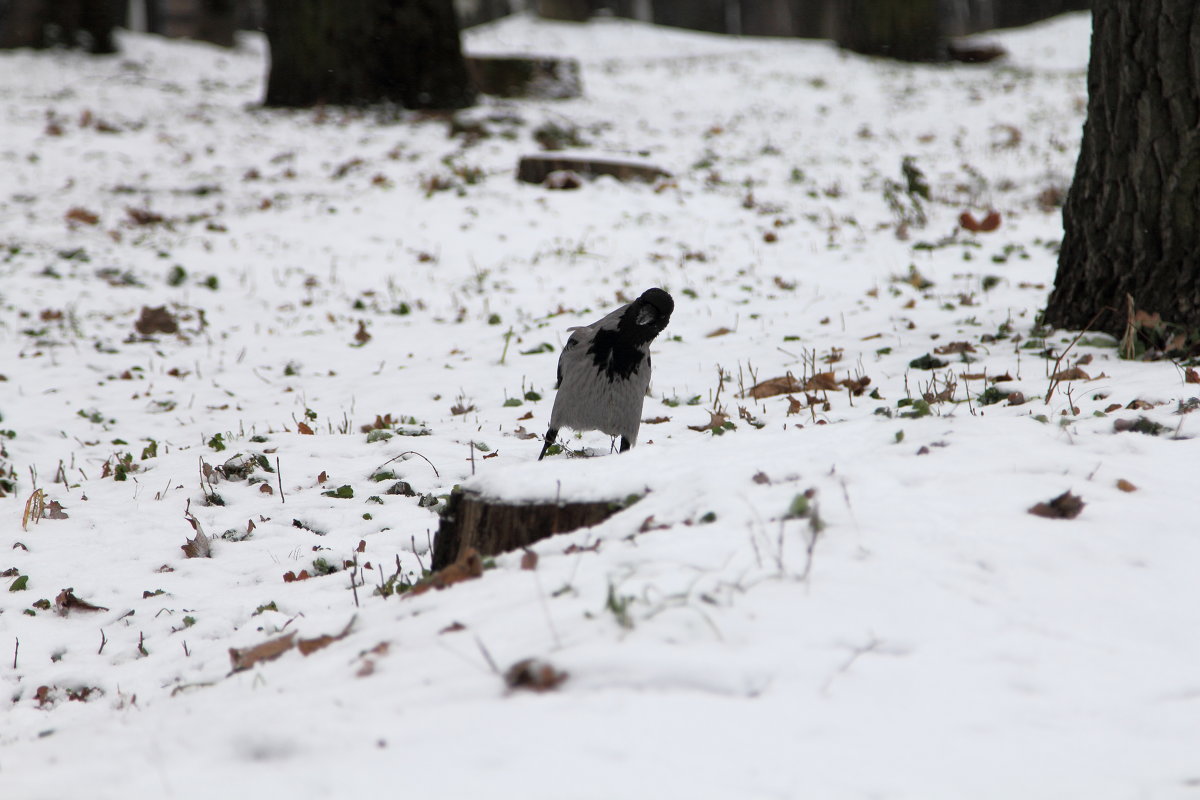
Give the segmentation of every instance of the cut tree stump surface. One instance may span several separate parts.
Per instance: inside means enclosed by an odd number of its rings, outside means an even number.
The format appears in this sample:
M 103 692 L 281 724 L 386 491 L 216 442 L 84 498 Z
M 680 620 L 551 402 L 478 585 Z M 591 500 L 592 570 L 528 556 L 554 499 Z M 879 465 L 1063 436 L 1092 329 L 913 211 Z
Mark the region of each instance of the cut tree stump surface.
M 517 180 L 541 185 L 551 173 L 565 171 L 574 172 L 584 177 L 611 176 L 621 181 L 639 180 L 651 183 L 661 178 L 670 178 L 669 172 L 647 161 L 620 158 L 600 154 L 558 152 L 528 155 L 521 158 L 517 170 Z
M 580 459 L 557 456 L 542 461 L 516 465 L 483 473 L 454 488 L 446 504 L 433 546 L 432 567 L 434 571 L 454 562 L 466 548 L 474 548 L 485 557 L 525 547 L 552 535 L 596 525 L 650 492 L 647 471 L 631 469 L 629 460 L 622 455 Z
M 551 535 L 597 524 L 622 509 L 621 501 L 543 502 L 517 502 L 491 498 L 456 486 L 447 502 L 434 543 L 431 568 L 436 571 L 456 562 L 460 553 L 472 547 L 484 556 L 494 555 L 528 546 Z

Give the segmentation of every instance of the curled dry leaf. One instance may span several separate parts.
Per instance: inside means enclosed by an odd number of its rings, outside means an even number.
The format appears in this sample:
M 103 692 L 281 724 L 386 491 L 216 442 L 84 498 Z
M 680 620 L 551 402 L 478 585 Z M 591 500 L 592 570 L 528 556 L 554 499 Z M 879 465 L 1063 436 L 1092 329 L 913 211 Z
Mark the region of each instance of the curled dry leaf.
M 989 232 L 994 231 L 1000 226 L 1001 218 L 999 212 L 992 210 L 987 213 L 983 220 L 978 220 L 969 212 L 964 212 L 960 215 L 959 222 L 961 227 L 972 232 Z
M 194 538 L 188 539 L 181 548 L 187 558 L 195 558 L 200 557 L 211 558 L 211 540 L 203 531 L 198 519 L 190 511 L 190 501 L 184 517 L 192 527 L 196 534 Z
M 706 338 L 712 338 L 721 336 L 729 334 L 733 332 L 733 330 L 727 327 L 723 326 L 714 330 L 706 335 Z
M 55 600 L 55 610 L 59 615 L 64 616 L 73 611 L 84 612 L 88 612 L 107 611 L 107 608 L 92 604 L 79 598 L 73 594 L 73 588 L 68 588 L 61 591 Z
M 706 424 L 695 426 L 688 426 L 689 429 L 699 432 L 713 431 L 721 428 L 728 420 L 727 414 L 710 412 L 710 421 Z
M 1200 374 L 1194 368 L 1188 367 L 1185 371 L 1185 382 L 1188 383 L 1200 384 Z
M 784 394 L 789 394 L 800 391 L 803 387 L 799 381 L 789 374 L 784 376 L 769 379 L 761 382 L 752 387 L 748 392 L 751 397 L 758 399 Z
M 668 422 L 672 419 L 668 416 L 659 416 L 657 417 L 647 418 L 642 420 L 642 424 L 660 424 Z
M 419 582 L 408 592 L 403 596 L 406 598 L 421 594 L 431 589 L 441 590 L 456 583 L 480 577 L 483 573 L 483 562 L 480 554 L 475 548 L 467 548 L 459 557 L 457 561 Z
M 1125 479 L 1118 479 L 1116 482 L 1116 487 L 1123 492 L 1129 493 L 1137 491 L 1137 486 Z
M 505 685 L 511 690 L 524 689 L 539 692 L 549 691 L 555 689 L 564 682 L 569 675 L 565 672 L 557 670 L 552 664 L 540 659 L 530 658 L 519 661 L 511 666 L 504 674 Z
M 314 435 L 314 432 L 307 424 L 302 421 L 297 423 L 297 430 L 299 434 L 306 435 Z
M 159 332 L 169 334 L 176 333 L 179 328 L 177 318 L 164 306 L 155 307 L 143 306 L 141 310 L 139 318 L 135 321 L 134 326 L 138 333 L 144 336 Z
M 1068 491 L 1047 502 L 1039 503 L 1029 509 L 1029 513 L 1039 516 L 1054 519 L 1073 519 L 1081 513 L 1085 505 L 1081 498 Z
M 1082 369 L 1077 366 L 1055 372 L 1051 376 L 1051 380 L 1060 381 L 1083 380 L 1091 380 L 1091 377 Z
M 834 391 L 838 390 L 840 383 L 836 380 L 834 371 L 815 373 L 803 386 L 804 391 Z
M 968 342 L 962 340 L 957 342 L 953 342 L 934 348 L 934 353 L 939 355 L 967 353 L 973 353 L 977 350 Z
M 232 671 L 236 672 L 246 670 L 258 663 L 275 659 L 295 646 L 295 631 L 248 648 L 230 648 L 229 652 L 232 664 Z
M 526 548 L 523 553 L 520 563 L 520 568 L 523 570 L 536 570 L 537 568 L 539 558 L 536 552 Z

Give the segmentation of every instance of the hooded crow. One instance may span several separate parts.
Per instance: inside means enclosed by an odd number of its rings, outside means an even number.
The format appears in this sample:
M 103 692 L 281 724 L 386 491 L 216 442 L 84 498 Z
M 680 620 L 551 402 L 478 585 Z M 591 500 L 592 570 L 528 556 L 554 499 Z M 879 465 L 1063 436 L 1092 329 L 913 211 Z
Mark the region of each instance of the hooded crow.
M 624 452 L 636 444 L 643 403 L 651 378 L 650 344 L 669 322 L 674 306 L 671 296 L 661 288 L 650 288 L 634 301 L 615 310 L 591 325 L 574 328 L 559 358 L 557 375 L 558 389 L 539 461 L 555 441 L 559 430 L 564 425 L 578 431 L 597 430 L 621 439 L 620 451 Z

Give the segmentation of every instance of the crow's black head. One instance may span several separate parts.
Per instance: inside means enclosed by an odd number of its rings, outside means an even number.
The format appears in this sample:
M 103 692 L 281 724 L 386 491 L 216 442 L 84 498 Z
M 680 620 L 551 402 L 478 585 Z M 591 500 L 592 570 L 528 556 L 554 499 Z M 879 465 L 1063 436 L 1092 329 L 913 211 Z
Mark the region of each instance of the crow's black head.
M 667 292 L 659 288 L 651 288 L 643 293 L 638 299 L 633 302 L 622 316 L 619 325 L 619 331 L 632 342 L 642 343 L 651 341 L 665 328 L 669 321 L 674 308 L 674 301 Z
M 667 326 L 674 307 L 673 301 L 668 293 L 658 288 L 652 288 L 643 293 L 638 299 L 628 305 L 618 318 L 615 327 L 602 326 L 596 332 L 588 351 L 599 374 L 607 378 L 609 382 L 619 379 L 628 379 L 647 362 L 649 343 Z

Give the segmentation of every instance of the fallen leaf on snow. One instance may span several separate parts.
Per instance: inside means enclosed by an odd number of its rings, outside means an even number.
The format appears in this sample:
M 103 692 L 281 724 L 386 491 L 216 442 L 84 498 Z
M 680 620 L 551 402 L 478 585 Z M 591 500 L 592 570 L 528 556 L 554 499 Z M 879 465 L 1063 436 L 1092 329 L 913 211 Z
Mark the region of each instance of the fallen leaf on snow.
M 483 573 L 483 566 L 482 557 L 476 549 L 469 548 L 461 554 L 456 562 L 429 576 L 418 583 L 408 592 L 403 596 L 406 598 L 421 594 L 431 589 L 441 590 L 456 583 L 480 577 Z
M 72 588 L 68 588 L 61 591 L 55 600 L 55 610 L 59 615 L 64 616 L 73 611 L 87 612 L 106 611 L 108 608 L 95 605 L 81 599 L 74 595 Z
M 1082 380 L 1091 380 L 1091 377 L 1083 370 L 1077 366 L 1055 372 L 1051 376 L 1051 380 L 1061 381 Z
M 229 648 L 229 654 L 231 659 L 233 672 L 246 670 L 258 663 L 275 659 L 295 646 L 295 631 L 248 648 Z
M 1081 498 L 1067 491 L 1046 503 L 1038 503 L 1029 509 L 1029 513 L 1046 518 L 1059 519 L 1073 519 L 1080 514 L 1085 505 Z
M 715 430 L 720 428 L 727 422 L 728 418 L 726 414 L 710 412 L 710 419 L 709 423 L 697 426 L 688 426 L 689 429 L 699 432 L 703 432 Z
M 511 666 L 505 673 L 504 678 L 506 686 L 511 690 L 520 689 L 542 692 L 556 689 L 568 676 L 567 672 L 560 671 L 548 662 L 539 659 L 532 658 L 519 661 Z
M 1137 491 L 1137 487 L 1129 481 L 1125 479 L 1118 479 L 1116 482 L 1116 487 L 1121 491 L 1129 493 Z
M 525 549 L 521 558 L 520 567 L 523 570 L 536 570 L 537 568 L 539 558 L 537 552 L 527 549 Z
M 752 387 L 748 392 L 751 397 L 758 399 L 800 391 L 803 387 L 791 374 L 769 379 L 761 382 Z
M 839 387 L 839 383 L 836 379 L 833 371 L 814 374 L 803 386 L 803 389 L 807 391 L 836 391 Z

